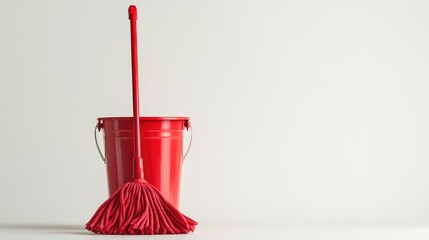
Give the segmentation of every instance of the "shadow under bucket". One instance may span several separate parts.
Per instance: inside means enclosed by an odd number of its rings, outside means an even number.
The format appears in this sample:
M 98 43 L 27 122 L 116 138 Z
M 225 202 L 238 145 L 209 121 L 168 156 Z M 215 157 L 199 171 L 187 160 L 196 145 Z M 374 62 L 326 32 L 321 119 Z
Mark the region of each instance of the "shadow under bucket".
M 147 181 L 158 189 L 165 198 L 174 206 L 179 210 L 181 169 L 183 158 L 183 130 L 190 128 L 189 117 L 140 117 L 141 146 L 144 168 L 144 177 Z M 107 171 L 109 194 L 111 195 L 124 184 L 133 179 L 133 161 L 134 156 L 133 127 L 133 117 L 103 117 L 98 119 L 96 130 L 100 131 L 104 128 L 105 148 L 105 160 Z

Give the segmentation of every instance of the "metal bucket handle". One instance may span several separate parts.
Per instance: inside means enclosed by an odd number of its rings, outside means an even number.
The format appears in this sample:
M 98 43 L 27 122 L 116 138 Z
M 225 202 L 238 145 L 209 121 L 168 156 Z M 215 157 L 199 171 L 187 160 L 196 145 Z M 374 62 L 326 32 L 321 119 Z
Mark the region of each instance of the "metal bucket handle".
M 103 155 L 98 142 L 97 134 L 97 130 L 100 132 L 103 127 L 103 123 L 100 119 L 96 125 L 94 129 L 94 137 L 97 149 L 100 156 L 105 165 L 106 164 L 106 160 L 104 155 Z M 192 144 L 192 138 L 193 136 L 192 131 L 192 127 L 190 123 L 190 121 L 185 121 L 185 127 L 187 130 L 188 132 L 190 129 L 190 139 L 185 155 L 183 155 L 183 150 L 182 153 L 182 165 L 184 161 L 188 154 Z
M 185 127 L 187 130 L 188 132 L 190 129 L 190 138 L 187 150 L 186 151 L 185 155 L 183 155 L 183 150 L 182 153 L 182 162 L 181 160 L 182 164 L 183 164 L 183 163 L 186 158 L 186 157 L 188 154 L 192 144 L 192 139 L 193 135 L 192 128 L 191 124 L 189 120 L 186 120 L 185 123 Z
M 104 163 L 105 164 L 106 164 L 106 160 L 100 149 L 97 136 L 97 128 L 99 132 L 102 129 L 98 126 L 100 125 L 98 123 L 95 127 L 94 131 L 94 135 L 95 141 L 97 148 L 99 154 Z

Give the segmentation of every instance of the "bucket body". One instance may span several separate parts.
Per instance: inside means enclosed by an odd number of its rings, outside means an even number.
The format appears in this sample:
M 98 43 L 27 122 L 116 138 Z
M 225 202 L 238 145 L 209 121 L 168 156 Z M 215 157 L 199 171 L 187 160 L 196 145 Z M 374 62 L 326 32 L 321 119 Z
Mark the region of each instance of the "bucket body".
M 144 178 L 151 184 L 157 188 L 166 199 L 177 208 L 179 208 L 181 171 L 183 151 L 183 130 L 189 128 L 189 118 L 185 117 L 140 117 L 141 148 L 144 168 Z M 134 138 L 132 117 L 107 117 L 98 119 L 98 130 L 104 129 L 105 145 L 105 157 L 107 170 L 109 194 L 111 195 L 123 185 L 133 179 Z

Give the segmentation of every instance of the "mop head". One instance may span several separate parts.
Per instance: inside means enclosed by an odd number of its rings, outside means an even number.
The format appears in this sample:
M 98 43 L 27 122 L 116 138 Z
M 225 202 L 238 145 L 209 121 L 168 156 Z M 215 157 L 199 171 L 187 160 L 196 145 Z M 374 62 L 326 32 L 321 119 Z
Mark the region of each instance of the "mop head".
M 127 183 L 119 189 L 107 200 L 100 206 L 91 219 L 86 225 L 86 229 L 98 234 L 119 234 L 136 235 L 169 234 L 185 234 L 194 231 L 197 222 L 179 212 L 176 208 L 167 201 L 155 187 L 143 180 L 136 180 Z

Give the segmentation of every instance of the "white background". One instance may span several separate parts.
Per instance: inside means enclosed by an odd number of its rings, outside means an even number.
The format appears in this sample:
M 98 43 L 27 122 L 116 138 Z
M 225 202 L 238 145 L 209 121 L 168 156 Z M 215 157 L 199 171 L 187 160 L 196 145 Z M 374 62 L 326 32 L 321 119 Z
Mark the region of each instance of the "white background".
M 183 168 L 181 210 L 198 221 L 202 227 L 206 224 L 258 224 L 424 225 L 429 223 L 429 3 L 424 1 L 155 1 L 22 1 L 0 0 L 0 190 L 0 223 L 45 223 L 84 224 L 107 197 L 107 186 L 105 168 L 94 146 L 93 129 L 98 116 L 131 116 L 131 80 L 128 5 L 135 2 L 139 11 L 138 25 L 142 115 L 179 115 L 191 117 L 194 130 L 194 143 Z

